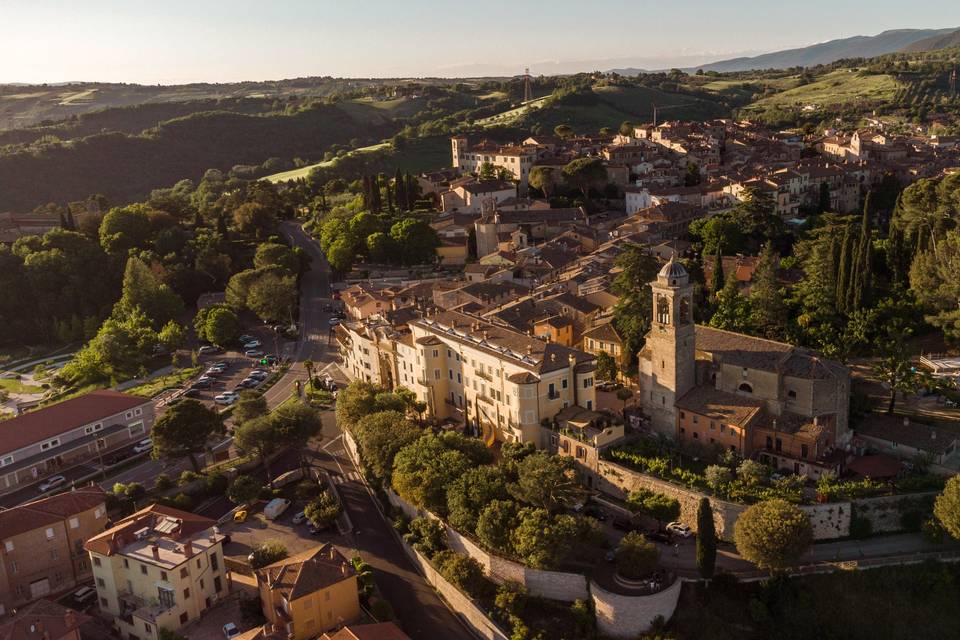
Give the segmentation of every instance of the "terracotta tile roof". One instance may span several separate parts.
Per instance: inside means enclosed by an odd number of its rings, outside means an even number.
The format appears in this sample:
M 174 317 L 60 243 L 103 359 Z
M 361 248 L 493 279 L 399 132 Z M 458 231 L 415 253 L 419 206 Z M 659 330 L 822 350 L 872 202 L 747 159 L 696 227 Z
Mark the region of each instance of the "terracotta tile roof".
M 409 636 L 402 631 L 392 622 L 347 626 L 332 635 L 328 633 L 321 635 L 320 640 L 411 640 Z
M 79 626 L 91 620 L 91 617 L 45 599 L 41 599 L 23 607 L 18 611 L 16 616 L 0 624 L 0 640 L 58 640 L 77 630 Z
M 356 571 L 343 555 L 332 544 L 328 543 L 295 555 L 257 570 L 257 576 L 268 584 L 272 591 L 280 591 L 290 602 L 356 576 Z
M 143 398 L 107 389 L 95 391 L 61 402 L 0 422 L 0 453 L 7 453 L 56 436 L 66 432 L 151 402 Z
M 845 378 L 848 374 L 846 368 L 811 351 L 785 343 L 753 337 L 738 333 L 697 325 L 695 329 L 696 347 L 698 351 L 710 353 L 725 363 L 797 377 L 822 379 Z
M 912 421 L 902 416 L 872 413 L 862 419 L 855 429 L 856 434 L 889 442 L 904 445 L 939 455 L 944 453 L 957 443 L 958 437 L 955 433 Z
M 105 503 L 105 493 L 98 485 L 92 487 L 71 491 L 38 500 L 0 511 L 0 538 L 6 538 L 62 521 L 76 514 L 93 509 Z
M 764 404 L 761 401 L 718 390 L 708 386 L 696 386 L 676 401 L 676 407 L 726 424 L 744 427 L 751 423 L 757 416 L 762 414 Z
M 622 339 L 611 322 L 607 322 L 596 326 L 584 332 L 583 337 L 601 341 L 622 344 Z
M 185 540 L 216 525 L 216 521 L 206 517 L 158 504 L 153 504 L 122 519 L 109 529 L 95 537 L 91 538 L 85 543 L 84 548 L 98 554 L 107 556 L 114 555 L 132 540 L 135 531 L 144 527 L 152 527 L 161 519 L 168 517 L 180 521 L 179 526 L 164 537 L 176 540 Z

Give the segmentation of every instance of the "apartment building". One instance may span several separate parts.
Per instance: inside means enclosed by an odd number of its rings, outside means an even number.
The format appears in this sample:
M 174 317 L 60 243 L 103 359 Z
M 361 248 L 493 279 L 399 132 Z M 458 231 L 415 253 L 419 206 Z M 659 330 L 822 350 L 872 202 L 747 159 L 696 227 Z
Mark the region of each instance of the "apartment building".
M 304 640 L 358 619 L 361 614 L 356 570 L 332 544 L 328 543 L 261 568 L 255 572 L 263 612 L 273 629 L 282 628 L 289 640 Z
M 224 539 L 211 519 L 160 505 L 154 504 L 123 519 L 106 531 L 88 540 L 85 545 L 90 557 L 101 611 L 113 616 L 118 633 L 127 640 L 157 640 L 160 629 L 173 631 L 198 618 L 221 598 L 229 594 L 230 584 L 223 558 L 222 543 Z
M 463 171 L 477 174 L 485 163 L 497 168 L 502 168 L 509 172 L 524 191 L 527 187 L 530 169 L 537 158 L 537 148 L 533 146 L 500 146 L 485 140 L 473 146 L 464 135 L 451 138 L 452 166 Z
M 97 460 L 108 452 L 142 439 L 148 435 L 156 417 L 152 400 L 107 389 L 94 391 L 65 401 L 0 422 L 0 494 L 11 492 L 75 465 Z
M 104 490 L 94 486 L 86 489 L 72 491 L 0 511 L 0 539 L 4 551 L 0 559 L 0 617 L 37 599 L 64 593 L 89 580 L 92 574 L 89 559 L 84 549 L 84 541 L 104 531 L 107 521 Z

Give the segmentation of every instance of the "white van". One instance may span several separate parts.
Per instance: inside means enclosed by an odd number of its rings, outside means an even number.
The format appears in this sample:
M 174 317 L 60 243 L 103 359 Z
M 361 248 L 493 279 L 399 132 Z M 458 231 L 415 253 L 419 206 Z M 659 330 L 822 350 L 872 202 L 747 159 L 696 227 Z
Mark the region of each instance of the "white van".
M 274 520 L 278 517 L 290 506 L 291 502 L 290 500 L 283 498 L 276 498 L 272 500 L 264 507 L 263 512 L 266 518 L 270 520 Z

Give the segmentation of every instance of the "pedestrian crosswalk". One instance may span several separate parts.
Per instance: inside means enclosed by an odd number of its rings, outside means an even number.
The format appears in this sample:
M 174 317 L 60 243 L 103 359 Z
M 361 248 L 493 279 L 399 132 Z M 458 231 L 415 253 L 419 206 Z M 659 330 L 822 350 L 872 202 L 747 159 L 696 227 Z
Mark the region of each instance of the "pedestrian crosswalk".
M 359 473 L 355 471 L 350 471 L 345 473 L 345 475 L 333 475 L 332 478 L 333 482 L 338 485 L 343 484 L 347 482 L 361 482 L 361 477 Z

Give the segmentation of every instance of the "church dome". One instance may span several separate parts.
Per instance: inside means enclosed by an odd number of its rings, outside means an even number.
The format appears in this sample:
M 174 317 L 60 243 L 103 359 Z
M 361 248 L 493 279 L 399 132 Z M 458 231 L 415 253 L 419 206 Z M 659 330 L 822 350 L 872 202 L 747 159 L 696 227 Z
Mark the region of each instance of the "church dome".
M 688 273 L 682 264 L 671 259 L 663 266 L 658 275 L 661 278 L 665 278 L 669 280 L 680 278 L 688 278 Z

